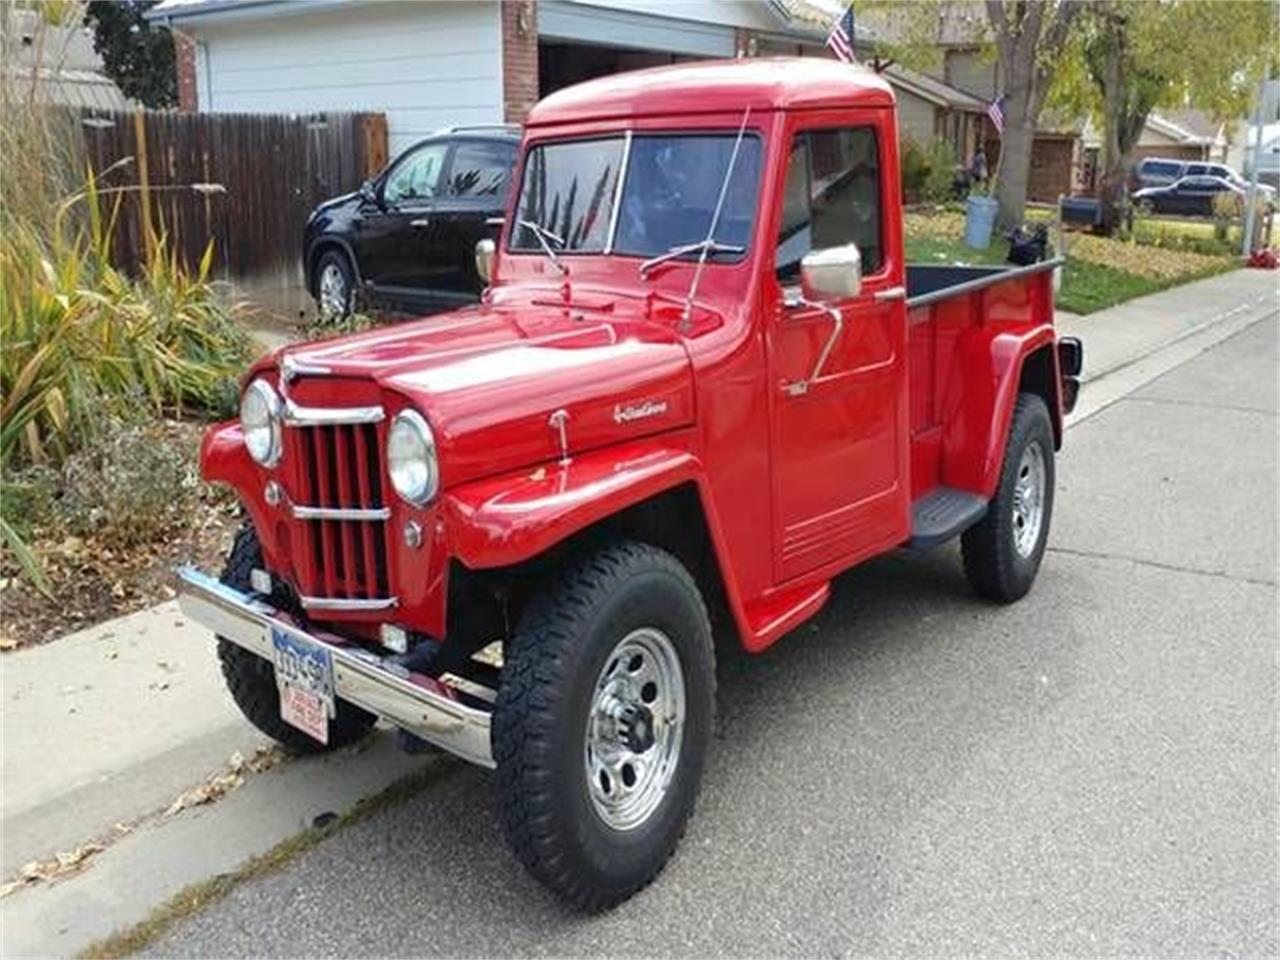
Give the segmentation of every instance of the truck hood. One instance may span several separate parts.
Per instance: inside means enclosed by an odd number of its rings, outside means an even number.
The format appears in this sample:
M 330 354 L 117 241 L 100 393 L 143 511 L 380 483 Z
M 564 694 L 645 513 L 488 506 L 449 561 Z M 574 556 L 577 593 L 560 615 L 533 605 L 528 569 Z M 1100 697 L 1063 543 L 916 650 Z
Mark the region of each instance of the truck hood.
M 359 404 L 370 380 L 378 385 L 389 416 L 410 405 L 426 416 L 435 432 L 443 487 L 562 457 L 562 441 L 570 457 L 594 448 L 688 425 L 694 420 L 694 397 L 690 359 L 680 339 L 669 326 L 644 319 L 640 305 L 601 300 L 591 307 L 568 305 L 552 294 L 543 300 L 483 304 L 435 317 L 324 342 L 284 348 L 274 358 L 298 371 L 288 390 L 299 403 L 332 405 Z M 564 411 L 563 438 L 558 413 Z M 346 392 L 335 378 L 349 384 Z

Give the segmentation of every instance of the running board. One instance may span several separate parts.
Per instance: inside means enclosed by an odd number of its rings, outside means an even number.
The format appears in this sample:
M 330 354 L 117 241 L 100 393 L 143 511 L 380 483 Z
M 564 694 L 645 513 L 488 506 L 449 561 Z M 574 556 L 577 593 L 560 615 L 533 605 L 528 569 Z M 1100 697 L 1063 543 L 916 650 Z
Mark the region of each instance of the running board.
M 956 537 L 969 527 L 981 520 L 986 512 L 988 500 L 969 492 L 949 487 L 940 487 L 913 503 L 912 535 L 906 545 L 913 549 L 929 549 L 940 545 Z

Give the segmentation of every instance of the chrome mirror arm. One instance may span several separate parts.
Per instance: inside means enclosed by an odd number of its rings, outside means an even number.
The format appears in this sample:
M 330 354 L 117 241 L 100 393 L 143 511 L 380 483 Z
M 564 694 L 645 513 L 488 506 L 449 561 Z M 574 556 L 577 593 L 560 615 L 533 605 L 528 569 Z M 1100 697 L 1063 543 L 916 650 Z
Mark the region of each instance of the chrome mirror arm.
M 839 309 L 831 304 L 808 300 L 797 288 L 784 291 L 784 307 L 789 308 L 807 307 L 825 312 L 833 320 L 833 328 L 817 359 L 811 375 L 805 379 L 783 384 L 782 389 L 790 396 L 803 396 L 820 379 L 823 369 L 836 343 L 843 333 L 844 319 Z

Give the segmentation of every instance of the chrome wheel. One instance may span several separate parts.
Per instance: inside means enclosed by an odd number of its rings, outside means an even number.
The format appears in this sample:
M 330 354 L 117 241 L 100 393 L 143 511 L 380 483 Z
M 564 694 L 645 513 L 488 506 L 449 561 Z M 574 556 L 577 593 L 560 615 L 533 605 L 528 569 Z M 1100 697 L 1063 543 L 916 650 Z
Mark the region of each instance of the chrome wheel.
M 1039 442 L 1032 440 L 1024 450 L 1019 465 L 1013 493 L 1012 530 L 1015 548 L 1022 557 L 1032 556 L 1038 542 L 1044 515 L 1046 480 L 1045 454 Z
M 685 684 L 680 660 L 672 642 L 662 631 L 646 627 L 631 632 L 613 649 L 596 681 L 585 732 L 584 769 L 592 804 L 604 823 L 617 831 L 631 830 L 643 824 L 659 806 L 671 786 L 679 759 L 685 716 Z
M 320 310 L 322 318 L 328 320 L 340 318 L 346 315 L 349 298 L 347 279 L 338 263 L 329 262 L 323 268 L 318 285 Z

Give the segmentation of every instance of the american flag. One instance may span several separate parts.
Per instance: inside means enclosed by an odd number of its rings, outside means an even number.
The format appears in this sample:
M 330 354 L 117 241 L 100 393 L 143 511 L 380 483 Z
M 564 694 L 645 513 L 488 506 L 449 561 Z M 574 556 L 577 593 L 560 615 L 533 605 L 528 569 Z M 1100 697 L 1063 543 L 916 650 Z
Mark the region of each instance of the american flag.
M 842 62 L 850 63 L 856 61 L 853 43 L 855 31 L 853 10 L 851 6 L 846 8 L 845 13 L 835 21 L 826 40 L 826 46 L 831 49 Z
M 1005 95 L 1001 95 L 988 104 L 987 114 L 999 135 L 1003 135 L 1005 115 L 1004 107 L 1006 100 Z

